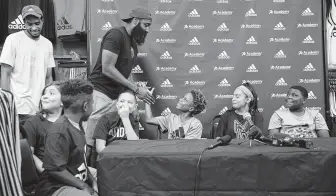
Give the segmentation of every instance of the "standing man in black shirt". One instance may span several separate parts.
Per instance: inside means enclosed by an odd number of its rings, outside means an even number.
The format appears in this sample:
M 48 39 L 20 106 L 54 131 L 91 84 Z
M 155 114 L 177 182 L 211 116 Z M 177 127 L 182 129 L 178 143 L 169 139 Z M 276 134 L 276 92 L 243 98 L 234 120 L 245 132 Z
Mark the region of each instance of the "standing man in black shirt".
M 134 83 L 128 80 L 132 69 L 135 65 L 138 52 L 137 46 L 143 44 L 152 22 L 151 14 L 145 8 L 136 8 L 131 11 L 128 18 L 121 19 L 127 24 L 124 26 L 113 28 L 105 34 L 102 40 L 100 51 L 95 67 L 89 77 L 89 81 L 94 85 L 93 99 L 94 99 L 93 111 L 88 121 L 86 133 L 87 144 L 91 147 L 94 146 L 93 133 L 99 118 L 104 114 L 115 111 L 117 110 L 116 105 L 117 99 L 120 93 L 128 89 L 134 92 L 137 97 L 149 104 L 153 104 L 155 100 L 146 87 L 138 86 Z
M 86 121 L 92 112 L 93 99 L 92 95 L 93 91 L 93 86 L 89 81 L 75 79 L 77 80 L 66 81 L 61 88 L 61 98 L 64 108 L 64 115 L 52 124 L 48 132 L 45 147 L 43 162 L 43 168 L 45 169 L 42 174 L 36 190 L 36 196 L 82 196 L 97 195 L 97 181 L 90 171 L 94 171 L 93 169 L 89 169 L 86 163 L 85 155 L 86 149 L 86 143 L 85 134 L 81 124 L 82 121 Z

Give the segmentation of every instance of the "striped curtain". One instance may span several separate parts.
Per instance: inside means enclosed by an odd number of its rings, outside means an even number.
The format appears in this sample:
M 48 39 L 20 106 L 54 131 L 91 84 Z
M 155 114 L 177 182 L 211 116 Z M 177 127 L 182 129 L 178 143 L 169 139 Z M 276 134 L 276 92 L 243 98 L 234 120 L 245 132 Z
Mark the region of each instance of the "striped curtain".
M 21 154 L 20 150 L 19 125 L 18 114 L 17 114 L 14 102 L 14 97 L 10 92 L 0 89 L 0 196 L 23 196 L 21 182 Z

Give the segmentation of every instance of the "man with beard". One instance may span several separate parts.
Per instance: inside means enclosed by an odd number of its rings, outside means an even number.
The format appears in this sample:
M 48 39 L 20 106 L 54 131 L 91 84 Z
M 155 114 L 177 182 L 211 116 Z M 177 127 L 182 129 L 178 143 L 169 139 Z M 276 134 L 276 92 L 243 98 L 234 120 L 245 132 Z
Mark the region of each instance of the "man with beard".
M 1 67 L 1 88 L 11 91 L 14 95 L 17 111 L 19 115 L 20 123 L 23 124 L 26 119 L 37 112 L 42 91 L 46 83 L 50 83 L 52 80 L 52 68 L 56 66 L 53 57 L 53 47 L 51 42 L 40 34 L 41 32 L 43 24 L 43 14 L 40 8 L 34 5 L 27 5 L 22 10 L 22 15 L 26 29 L 10 35 L 6 38 L 0 59 Z
M 102 40 L 100 51 L 95 67 L 89 77 L 89 81 L 94 85 L 93 99 L 94 99 L 93 111 L 88 121 L 86 135 L 87 142 L 90 147 L 94 146 L 93 133 L 99 118 L 104 114 L 115 111 L 117 110 L 116 105 L 117 99 L 120 93 L 128 89 L 134 92 L 138 98 L 150 104 L 154 103 L 154 98 L 146 87 L 138 86 L 134 83 L 128 80 L 132 69 L 135 65 L 138 52 L 137 45 L 142 45 L 145 41 L 145 39 L 151 25 L 152 20 L 151 15 L 146 9 L 140 8 L 136 8 L 131 11 L 128 18 L 122 19 L 127 25 L 124 26 L 113 28 L 105 34 Z

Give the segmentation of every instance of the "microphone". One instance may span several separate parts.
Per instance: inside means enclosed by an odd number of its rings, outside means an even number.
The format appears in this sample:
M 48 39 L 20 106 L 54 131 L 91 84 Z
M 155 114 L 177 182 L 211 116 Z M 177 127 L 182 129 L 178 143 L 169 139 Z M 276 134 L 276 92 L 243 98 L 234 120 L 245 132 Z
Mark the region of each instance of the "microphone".
M 249 138 L 253 140 L 257 140 L 265 143 L 272 144 L 273 140 L 272 138 L 266 137 L 257 129 L 253 130 L 249 135 Z
M 185 134 L 184 129 L 183 127 L 179 127 L 180 137 L 181 138 L 185 138 Z
M 273 136 L 273 138 L 276 140 L 273 140 L 272 144 L 276 146 L 291 146 L 289 147 L 295 146 L 297 147 L 310 149 L 314 147 L 313 142 L 313 141 L 306 139 L 304 139 L 294 138 L 286 134 L 280 133 L 275 133 Z
M 218 142 L 214 144 L 209 146 L 210 147 L 207 147 L 208 150 L 213 149 L 219 146 L 222 146 L 227 145 L 231 142 L 231 138 L 232 139 L 230 135 L 226 135 L 222 137 L 221 137 L 216 141 Z
M 254 126 L 254 124 L 252 120 L 251 115 L 250 113 L 245 113 L 243 116 L 244 120 L 248 121 L 248 122 L 250 125 L 250 127 Z
M 246 112 L 243 116 L 243 119 L 247 121 L 248 122 L 250 126 L 249 127 L 249 146 L 252 147 L 252 140 L 253 140 L 250 136 L 251 132 L 255 132 L 255 130 L 258 130 L 254 124 L 251 117 L 251 114 L 247 112 L 247 114 Z

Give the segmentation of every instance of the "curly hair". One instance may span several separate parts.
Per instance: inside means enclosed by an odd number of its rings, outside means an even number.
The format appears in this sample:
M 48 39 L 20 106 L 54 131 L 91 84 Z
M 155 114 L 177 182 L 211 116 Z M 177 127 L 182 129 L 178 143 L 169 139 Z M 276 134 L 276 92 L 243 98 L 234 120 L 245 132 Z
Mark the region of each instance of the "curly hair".
M 63 103 L 64 109 L 70 109 L 72 112 L 77 113 L 81 111 L 84 103 L 89 101 L 90 97 L 91 95 L 92 97 L 93 90 L 93 86 L 91 82 L 85 80 L 79 79 L 72 79 L 74 80 L 69 80 L 64 82 L 61 89 L 61 99 Z
M 52 82 L 46 85 L 42 91 L 42 96 L 44 95 L 47 88 L 51 86 L 55 86 L 60 93 L 61 93 L 61 87 L 63 83 L 64 82 L 59 81 L 55 81 L 53 82 Z M 45 121 L 48 117 L 49 113 L 48 111 L 43 109 L 42 105 L 42 101 L 40 98 L 39 106 L 39 110 L 38 114 L 40 115 L 41 120 Z M 64 111 L 62 108 L 62 112 L 61 115 L 63 115 Z
M 192 116 L 194 116 L 200 113 L 206 108 L 207 102 L 205 97 L 201 91 L 199 90 L 191 90 L 191 92 L 189 93 L 191 93 L 193 97 L 194 109 L 191 113 Z

